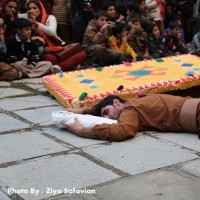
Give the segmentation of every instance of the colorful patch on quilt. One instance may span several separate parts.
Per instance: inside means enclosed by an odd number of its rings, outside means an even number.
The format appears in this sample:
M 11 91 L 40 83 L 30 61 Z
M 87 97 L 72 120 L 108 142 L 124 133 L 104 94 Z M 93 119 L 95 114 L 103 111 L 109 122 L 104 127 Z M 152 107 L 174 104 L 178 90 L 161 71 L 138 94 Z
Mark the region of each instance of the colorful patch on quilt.
M 94 105 L 106 96 L 114 94 L 126 99 L 135 96 L 142 91 L 146 93 L 162 93 L 174 90 L 186 89 L 195 86 L 200 85 L 200 58 L 192 55 L 181 55 L 166 58 L 162 58 L 163 62 L 159 62 L 156 60 L 152 60 L 126 64 L 116 65 L 105 67 L 101 70 L 93 69 L 80 70 L 63 73 L 62 78 L 58 74 L 50 75 L 43 77 L 43 84 L 52 95 L 65 107 L 80 107 Z M 83 98 L 79 98 L 83 92 L 84 94 Z M 119 90 L 119 85 L 123 89 Z

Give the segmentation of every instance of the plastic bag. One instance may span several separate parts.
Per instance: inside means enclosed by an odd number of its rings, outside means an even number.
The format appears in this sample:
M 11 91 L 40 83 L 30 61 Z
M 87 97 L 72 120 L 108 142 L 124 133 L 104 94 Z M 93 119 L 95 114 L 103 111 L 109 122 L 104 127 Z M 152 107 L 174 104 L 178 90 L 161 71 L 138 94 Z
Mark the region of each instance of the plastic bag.
M 65 111 L 53 111 L 52 114 L 52 120 L 55 124 L 59 124 L 63 122 L 62 121 L 66 122 L 70 124 L 75 122 L 74 118 L 75 119 L 77 117 L 79 119 L 80 123 L 86 127 L 91 127 L 97 124 L 104 124 L 102 123 L 110 124 L 117 123 L 117 120 L 114 120 L 102 117 L 97 117 L 99 116 L 77 114 L 71 112 Z

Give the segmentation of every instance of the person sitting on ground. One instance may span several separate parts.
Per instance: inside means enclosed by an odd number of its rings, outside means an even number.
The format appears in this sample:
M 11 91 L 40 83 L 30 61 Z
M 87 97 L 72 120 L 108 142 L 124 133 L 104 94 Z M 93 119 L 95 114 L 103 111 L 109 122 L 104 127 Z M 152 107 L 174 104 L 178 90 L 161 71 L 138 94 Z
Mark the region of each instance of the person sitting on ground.
M 131 23 L 128 24 L 131 25 L 131 29 L 128 34 L 128 44 L 133 48 L 137 55 L 137 60 L 140 61 L 146 59 L 151 59 L 151 56 L 149 54 L 148 40 L 148 36 L 147 34 L 141 26 L 140 24 L 140 20 L 139 20 L 138 16 L 134 16 L 131 20 Z
M 129 139 L 134 137 L 138 131 L 145 131 L 182 132 L 186 132 L 199 133 L 200 129 L 200 98 L 195 99 L 188 97 L 182 97 L 163 94 L 156 94 L 138 98 L 137 97 L 128 99 L 126 101 L 117 96 L 113 95 L 107 97 L 103 99 L 100 103 L 95 106 L 86 108 L 78 109 L 67 109 L 70 111 L 81 114 L 92 114 L 112 119 L 118 120 L 118 124 L 99 124 L 92 127 L 87 128 L 82 125 L 79 120 L 75 118 L 75 123 L 71 124 L 65 123 L 63 120 L 62 124 L 70 131 L 81 137 L 104 140 L 117 141 L 121 141 Z
M 52 63 L 49 61 L 40 61 L 40 59 L 38 55 L 38 48 L 35 47 L 32 42 L 31 39 L 32 24 L 28 19 L 24 18 L 19 18 L 18 20 L 17 18 L 15 25 L 17 32 L 14 37 L 9 40 L 6 41 L 6 45 L 8 50 L 7 53 L 7 59 L 9 63 L 13 67 L 15 68 L 22 73 L 23 78 L 27 77 L 31 78 L 40 77 L 44 75 L 49 74 L 51 71 Z
M 7 49 L 5 43 L 4 31 L 5 31 L 4 21 L 3 18 L 0 18 L 0 81 L 10 81 L 14 80 L 19 79 L 21 75 L 16 69 L 12 67 L 8 64 L 6 63 L 6 59 Z
M 161 42 L 160 32 L 157 25 L 155 24 L 149 24 L 149 26 L 145 28 L 148 34 L 148 43 L 150 54 L 153 58 L 160 58 L 168 56 L 172 56 L 175 55 L 172 51 L 168 50 L 166 46 L 163 44 Z
M 44 53 L 42 56 L 42 60 L 47 60 L 51 61 L 53 65 L 59 65 L 63 71 L 73 69 L 83 61 L 84 61 L 87 55 L 84 51 L 81 51 L 62 61 L 59 60 L 54 53 L 63 49 L 64 47 L 61 46 L 56 43 L 60 43 L 63 41 L 58 37 L 56 31 L 57 27 L 57 23 L 56 18 L 52 15 L 47 15 L 47 14 L 43 5 L 39 0 L 29 0 L 27 4 L 27 13 L 23 14 L 19 14 L 20 19 L 21 17 L 27 18 L 32 22 L 37 29 L 37 31 L 40 37 L 42 37 L 45 41 L 45 48 Z
M 182 37 L 180 31 L 180 27 L 179 23 L 175 21 L 176 22 L 170 22 L 169 25 L 170 31 L 169 33 L 165 32 L 161 37 L 161 42 L 162 40 L 163 45 L 166 45 L 168 49 L 176 54 L 176 55 L 181 54 L 187 54 L 188 52 L 188 50 L 182 42 L 181 37 Z
M 116 22 L 115 26 L 112 29 L 112 31 L 113 35 L 109 37 L 110 45 L 113 49 L 119 52 L 124 54 L 126 58 L 125 62 L 126 61 L 131 62 L 136 62 L 136 56 L 137 56 L 135 52 L 130 46 L 127 42 L 127 32 L 125 28 L 125 24 L 117 22 Z
M 102 66 L 102 67 L 116 64 L 120 64 L 124 62 L 125 58 L 123 54 L 118 52 L 114 50 L 109 47 L 109 39 L 108 30 L 112 28 L 112 24 L 110 21 L 106 21 L 107 19 L 107 14 L 104 10 L 99 10 L 94 13 L 94 19 L 90 21 L 88 25 L 84 34 L 83 41 L 82 45 L 87 54 L 87 57 L 84 63 L 86 67 L 94 67 L 94 63 L 98 66 Z
M 188 45 L 188 49 L 190 49 L 189 52 L 190 53 L 196 55 L 200 57 L 200 30 L 199 28 L 199 32 L 196 33 L 193 37 L 193 38 L 192 42 L 187 44 Z
M 195 55 L 200 56 L 200 30 L 199 28 L 199 32 L 194 35 L 193 38 L 193 42 L 194 42 L 196 46 Z
M 186 46 L 185 41 L 185 34 L 182 26 L 182 22 L 180 17 L 178 14 L 173 21 L 176 23 L 178 23 L 180 28 L 179 29 L 181 35 L 181 39 L 182 45 L 185 49 Z M 168 25 L 165 30 L 166 33 L 169 34 L 170 34 L 170 29 Z

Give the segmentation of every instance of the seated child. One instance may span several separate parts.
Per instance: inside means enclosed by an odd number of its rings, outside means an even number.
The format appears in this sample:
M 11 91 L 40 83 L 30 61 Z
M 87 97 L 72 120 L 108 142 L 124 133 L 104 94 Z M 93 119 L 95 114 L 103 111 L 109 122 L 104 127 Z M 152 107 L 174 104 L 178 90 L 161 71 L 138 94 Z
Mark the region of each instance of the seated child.
M 136 60 L 136 56 L 137 56 L 135 52 L 129 45 L 127 42 L 127 32 L 125 28 L 125 24 L 121 23 L 116 23 L 112 30 L 113 35 L 109 37 L 110 45 L 112 48 L 119 52 L 124 54 L 126 58 L 126 61 L 133 62 L 137 61 Z
M 178 15 L 176 16 L 175 16 L 173 21 L 179 24 L 180 27 L 181 39 L 183 47 L 186 47 L 185 42 L 185 35 L 182 24 L 181 19 L 182 18 Z M 170 33 L 170 29 L 168 25 L 167 28 L 166 27 L 165 32 L 167 32 L 169 34 Z M 169 24 L 171 22 L 170 20 Z
M 157 25 L 155 24 L 151 24 L 147 27 L 146 31 L 147 29 L 148 35 L 148 40 L 150 55 L 154 58 L 159 58 L 169 56 L 175 55 L 174 53 L 167 49 L 167 47 L 163 44 L 161 43 L 160 38 L 160 32 Z
M 112 27 L 112 23 L 109 21 L 107 21 L 107 14 L 105 11 L 99 10 L 94 13 L 94 19 L 90 21 L 85 31 L 82 45 L 86 53 L 87 53 L 87 57 L 84 63 L 87 68 L 94 67 L 94 63 L 98 66 L 103 66 L 101 67 L 117 64 L 123 63 L 124 62 L 124 58 L 123 54 L 118 52 L 114 50 L 109 47 L 109 33 L 108 35 L 109 29 L 113 28 Z
M 20 18 L 18 19 L 17 19 L 15 24 L 17 32 L 16 32 L 15 36 L 8 40 L 6 42 L 7 47 L 8 51 L 7 58 L 9 63 L 15 68 L 19 71 L 21 71 L 23 75 L 23 77 L 27 77 L 31 78 L 40 77 L 44 75 L 49 74 L 51 71 L 52 63 L 49 61 L 40 61 L 38 50 L 38 49 L 33 43 L 31 39 L 32 24 L 28 19 L 24 18 Z
M 138 61 L 146 59 L 151 59 L 151 56 L 149 54 L 148 40 L 148 36 L 146 32 L 141 27 L 139 18 L 136 16 L 131 19 L 131 29 L 128 34 L 128 44 L 133 48 L 137 55 L 137 59 Z
M 194 53 L 195 55 L 200 56 L 200 29 L 199 32 L 194 35 L 193 38 L 192 43 L 194 43 Z
M 169 33 L 165 32 L 161 37 L 161 41 L 163 45 L 166 45 L 168 49 L 176 54 L 176 55 L 181 54 L 187 54 L 188 52 L 188 50 L 182 42 L 181 39 L 180 27 L 179 23 L 175 21 L 176 22 L 170 22 L 169 25 L 170 32 Z

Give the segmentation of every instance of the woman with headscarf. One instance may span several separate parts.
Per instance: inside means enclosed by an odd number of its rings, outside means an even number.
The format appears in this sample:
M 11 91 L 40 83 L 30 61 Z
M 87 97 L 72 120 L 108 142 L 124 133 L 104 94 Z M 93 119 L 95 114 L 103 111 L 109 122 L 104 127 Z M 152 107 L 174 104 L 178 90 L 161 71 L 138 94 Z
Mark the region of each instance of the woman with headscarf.
M 33 24 L 36 28 L 37 33 L 38 32 L 39 36 L 43 38 L 45 42 L 45 49 L 44 53 L 42 57 L 43 60 L 48 60 L 52 62 L 53 65 L 58 64 L 61 68 L 62 70 L 73 69 L 73 67 L 79 65 L 86 58 L 86 54 L 84 51 L 80 51 L 80 52 L 73 55 L 67 59 L 63 61 L 60 62 L 56 56 L 53 53 L 63 49 L 63 47 L 59 45 L 57 45 L 55 41 L 62 41 L 57 35 L 56 31 L 57 29 L 57 23 L 56 19 L 53 15 L 49 15 L 47 14 L 43 5 L 39 0 L 29 0 L 27 4 L 27 13 L 25 14 L 19 14 L 19 17 L 25 17 L 29 19 Z

